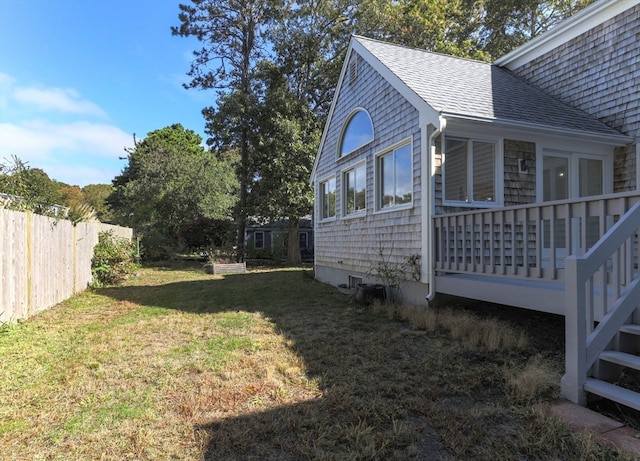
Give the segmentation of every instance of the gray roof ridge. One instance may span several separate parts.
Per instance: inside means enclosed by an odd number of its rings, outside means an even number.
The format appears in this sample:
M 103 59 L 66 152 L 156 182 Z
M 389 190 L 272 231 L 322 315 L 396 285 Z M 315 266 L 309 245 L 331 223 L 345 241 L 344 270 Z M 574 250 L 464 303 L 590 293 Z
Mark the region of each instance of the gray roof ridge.
M 356 39 L 362 39 L 368 41 L 375 42 L 383 45 L 401 48 L 440 56 L 459 60 L 492 66 L 493 63 L 476 59 L 465 57 L 457 56 L 436 51 L 433 51 L 422 48 L 400 44 L 387 41 L 380 39 L 368 37 L 356 34 L 351 35 Z

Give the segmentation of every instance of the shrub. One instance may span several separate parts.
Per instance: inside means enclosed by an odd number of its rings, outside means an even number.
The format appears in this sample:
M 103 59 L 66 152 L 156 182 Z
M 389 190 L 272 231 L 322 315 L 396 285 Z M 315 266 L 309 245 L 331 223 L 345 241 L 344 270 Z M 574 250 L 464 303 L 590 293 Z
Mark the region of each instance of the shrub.
M 135 245 L 130 240 L 113 235 L 112 231 L 100 232 L 98 244 L 94 248 L 94 255 L 92 261 L 92 275 L 93 277 L 92 286 L 97 287 L 108 285 L 115 285 L 121 283 L 127 278 L 134 273 L 137 267 L 135 263 Z

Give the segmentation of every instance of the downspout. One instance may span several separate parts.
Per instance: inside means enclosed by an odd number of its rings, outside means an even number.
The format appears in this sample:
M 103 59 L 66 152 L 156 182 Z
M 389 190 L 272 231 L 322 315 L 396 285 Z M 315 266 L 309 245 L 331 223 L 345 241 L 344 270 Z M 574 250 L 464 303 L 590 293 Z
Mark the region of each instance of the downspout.
M 425 154 L 423 160 L 423 173 L 428 173 L 428 190 L 423 191 L 423 200 L 428 193 L 427 204 L 427 213 L 423 215 L 422 223 L 423 227 L 423 248 L 430 247 L 429 257 L 426 262 L 423 257 L 422 266 L 422 274 L 426 273 L 426 277 L 423 275 L 423 281 L 428 281 L 429 290 L 426 296 L 427 301 L 432 301 L 436 295 L 435 286 L 434 256 L 435 254 L 434 229 L 433 216 L 435 216 L 435 175 L 436 171 L 435 164 L 436 147 L 434 139 L 446 129 L 446 120 L 441 114 L 439 117 L 439 124 L 429 136 Z

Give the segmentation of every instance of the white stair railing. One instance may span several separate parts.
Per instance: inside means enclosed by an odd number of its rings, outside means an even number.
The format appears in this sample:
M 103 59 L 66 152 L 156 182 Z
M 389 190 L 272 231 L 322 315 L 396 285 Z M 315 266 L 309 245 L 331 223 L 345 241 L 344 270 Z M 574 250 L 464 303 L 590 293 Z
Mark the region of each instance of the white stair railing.
M 565 286 L 566 372 L 562 379 L 562 394 L 564 398 L 582 405 L 586 404 L 584 385 L 592 367 L 599 355 L 609 344 L 636 309 L 640 308 L 640 271 L 638 267 L 638 232 L 640 228 L 640 202 L 638 202 L 583 256 L 571 255 L 565 259 Z M 596 313 L 596 309 L 603 315 L 598 325 L 594 328 Z

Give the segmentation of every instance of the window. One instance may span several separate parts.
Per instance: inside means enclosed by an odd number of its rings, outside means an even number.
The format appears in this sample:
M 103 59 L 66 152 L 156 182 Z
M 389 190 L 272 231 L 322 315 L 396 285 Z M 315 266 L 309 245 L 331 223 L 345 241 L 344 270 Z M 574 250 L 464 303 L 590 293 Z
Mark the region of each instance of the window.
M 356 109 L 347 119 L 344 126 L 339 146 L 339 156 L 342 157 L 347 155 L 370 142 L 374 139 L 373 127 L 371 119 L 366 110 L 362 109 Z
M 264 232 L 262 231 L 255 231 L 254 236 L 254 244 L 256 249 L 260 249 L 264 248 Z
M 483 141 L 478 140 L 446 137 L 445 142 L 444 161 L 443 165 L 444 175 L 444 197 L 445 201 L 480 205 L 497 203 L 496 170 L 497 148 L 495 142 Z
M 542 193 L 543 201 L 562 200 L 572 198 L 599 195 L 605 193 L 605 163 L 603 159 L 591 155 L 567 152 L 545 150 L 543 157 Z
M 395 207 L 412 203 L 413 193 L 413 167 L 411 143 L 408 143 L 377 156 L 377 208 L 382 209 Z
M 335 217 L 336 213 L 336 181 L 335 177 L 320 183 L 320 207 L 321 219 L 327 219 Z
M 364 163 L 343 172 L 344 198 L 344 207 L 343 211 L 345 215 L 364 213 L 366 205 L 366 168 Z

